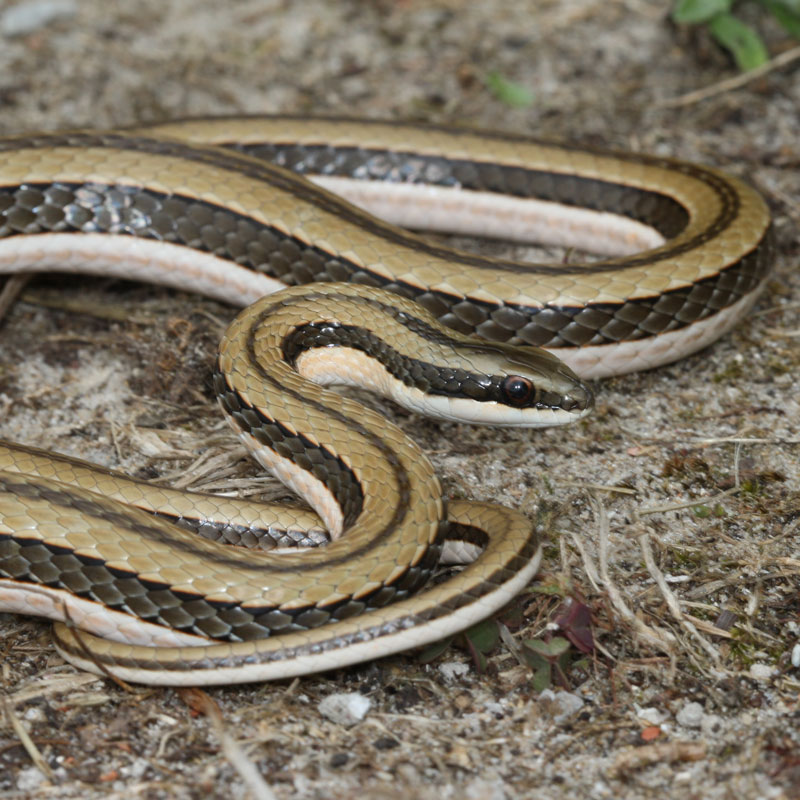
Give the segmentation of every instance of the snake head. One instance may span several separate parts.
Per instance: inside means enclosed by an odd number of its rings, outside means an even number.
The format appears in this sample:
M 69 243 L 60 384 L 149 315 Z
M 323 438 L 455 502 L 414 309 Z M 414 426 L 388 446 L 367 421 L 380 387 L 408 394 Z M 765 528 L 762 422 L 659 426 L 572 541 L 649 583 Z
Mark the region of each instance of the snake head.
M 499 344 L 473 346 L 463 354 L 463 365 L 471 364 L 470 374 L 461 382 L 458 395 L 472 399 L 474 404 L 451 403 L 468 422 L 503 426 L 540 427 L 562 424 L 582 418 L 592 411 L 594 399 L 591 389 L 562 361 L 546 350 L 535 347 L 522 347 Z
M 451 421 L 510 427 L 543 427 L 563 424 L 582 418 L 592 410 L 594 399 L 591 389 L 565 364 L 546 350 L 535 347 L 521 347 L 495 343 L 482 343 L 465 337 L 459 340 L 451 334 L 439 348 L 428 347 L 428 359 L 409 362 L 403 376 L 402 387 L 397 381 L 384 388 L 384 392 L 402 405 L 430 416 Z

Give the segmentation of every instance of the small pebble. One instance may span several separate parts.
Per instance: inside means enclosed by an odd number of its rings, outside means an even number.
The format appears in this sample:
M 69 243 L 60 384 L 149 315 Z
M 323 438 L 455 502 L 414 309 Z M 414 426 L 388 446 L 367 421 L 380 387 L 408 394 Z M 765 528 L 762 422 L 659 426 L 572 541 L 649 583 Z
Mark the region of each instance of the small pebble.
M 446 680 L 453 681 L 463 677 L 469 673 L 470 669 L 468 664 L 461 662 L 446 662 L 439 665 L 439 671 Z
M 599 780 L 595 782 L 590 790 L 589 797 L 600 799 L 598 798 L 616 797 L 617 795 L 611 792 L 607 784 Z
M 676 715 L 676 719 L 679 724 L 685 727 L 694 728 L 700 728 L 704 714 L 704 710 L 702 705 L 697 702 L 690 702 L 683 707 Z
M 145 759 L 136 759 L 127 766 L 123 768 L 123 773 L 127 778 L 141 779 L 150 767 L 149 761 Z
M 41 786 L 41 784 L 47 782 L 47 779 L 37 767 L 27 767 L 19 771 L 17 775 L 17 789 L 23 792 L 31 792 Z
M 504 709 L 503 705 L 497 702 L 490 701 L 484 704 L 484 709 L 489 713 L 495 716 L 499 719 L 503 717 L 505 709 Z
M 754 680 L 761 681 L 768 681 L 774 674 L 774 668 L 768 665 L 759 663 L 755 663 L 750 666 L 749 673 Z
M 637 709 L 637 717 L 641 720 L 651 725 L 658 726 L 665 722 L 669 717 L 669 713 L 653 707 L 646 707 L 648 708 Z
M 319 703 L 319 710 L 322 715 L 333 722 L 348 727 L 353 725 L 364 719 L 371 705 L 370 699 L 358 693 L 336 693 L 328 696 Z
M 584 706 L 584 701 L 578 695 L 563 691 L 554 692 L 550 689 L 546 689 L 539 694 L 539 700 L 549 712 L 556 724 L 560 724 L 576 714 Z
M 41 28 L 54 21 L 73 18 L 77 12 L 78 7 L 75 0 L 34 0 L 30 2 L 21 2 L 7 9 L 0 18 L 0 33 L 8 37 L 27 35 Z
M 800 668 L 800 643 L 796 643 L 792 651 L 791 658 L 791 662 L 794 668 Z
M 704 714 L 702 718 L 700 727 L 703 734 L 710 737 L 719 735 L 722 730 L 723 725 L 723 721 L 720 716 L 713 714 Z
M 33 723 L 38 722 L 46 722 L 47 717 L 43 708 L 38 706 L 34 706 L 29 708 L 24 712 L 23 717 L 25 721 Z
M 464 786 L 462 797 L 466 800 L 507 800 L 508 794 L 502 781 L 498 777 L 492 780 L 478 777 L 471 780 Z

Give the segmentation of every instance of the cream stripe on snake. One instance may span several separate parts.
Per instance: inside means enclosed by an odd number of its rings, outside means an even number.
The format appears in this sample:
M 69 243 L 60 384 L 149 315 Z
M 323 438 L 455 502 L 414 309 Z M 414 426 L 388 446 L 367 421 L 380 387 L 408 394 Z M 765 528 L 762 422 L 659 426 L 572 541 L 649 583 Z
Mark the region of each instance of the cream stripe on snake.
M 0 141 L 0 271 L 65 270 L 159 282 L 247 306 L 223 339 L 214 386 L 235 429 L 261 462 L 304 496 L 320 515 L 162 489 L 70 459 L 6 442 L 0 449 L 0 609 L 69 620 L 80 632 L 57 623 L 56 644 L 65 657 L 81 667 L 151 684 L 204 684 L 267 680 L 343 666 L 434 641 L 490 614 L 521 590 L 535 574 L 541 548 L 526 518 L 504 507 L 462 502 L 449 504 L 450 538 L 485 550 L 456 577 L 425 589 L 440 550 L 445 510 L 440 486 L 426 458 L 397 428 L 357 404 L 310 382 L 362 383 L 416 409 L 444 418 L 508 425 L 556 424 L 581 417 L 591 408 L 591 393 L 574 373 L 536 345 L 558 352 L 583 378 L 651 367 L 694 351 L 723 333 L 751 306 L 770 269 L 769 216 L 761 197 L 738 180 L 695 165 L 644 156 L 597 153 L 512 136 L 398 124 L 282 117 L 187 121 L 128 132 L 39 135 Z M 592 264 L 526 265 L 447 250 L 380 222 L 309 183 L 306 177 L 399 224 L 522 240 L 533 238 L 605 252 L 612 257 Z M 334 541 L 310 552 L 241 552 L 175 526 L 164 517 L 192 528 L 306 544 L 326 525 Z M 258 300 L 286 284 L 309 284 Z

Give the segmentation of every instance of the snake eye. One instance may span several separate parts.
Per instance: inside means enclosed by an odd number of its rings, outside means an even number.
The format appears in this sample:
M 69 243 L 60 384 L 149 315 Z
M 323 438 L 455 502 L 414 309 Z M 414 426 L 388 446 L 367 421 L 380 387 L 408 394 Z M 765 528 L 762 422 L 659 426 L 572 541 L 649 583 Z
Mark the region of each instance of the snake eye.
M 533 396 L 535 391 L 533 383 L 529 379 L 519 376 L 512 375 L 504 379 L 501 385 L 501 391 L 504 398 L 510 405 L 521 407 L 527 404 Z

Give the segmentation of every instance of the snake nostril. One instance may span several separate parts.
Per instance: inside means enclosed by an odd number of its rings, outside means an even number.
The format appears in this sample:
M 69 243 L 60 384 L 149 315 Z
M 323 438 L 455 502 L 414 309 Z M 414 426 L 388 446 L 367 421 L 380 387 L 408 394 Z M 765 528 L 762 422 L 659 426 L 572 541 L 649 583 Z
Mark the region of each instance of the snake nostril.
M 593 394 L 590 389 L 582 384 L 578 384 L 573 391 L 565 393 L 561 396 L 560 406 L 563 410 L 570 411 L 585 411 L 593 407 L 594 399 Z

